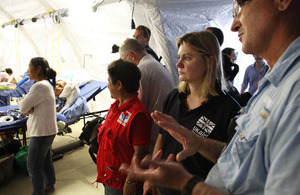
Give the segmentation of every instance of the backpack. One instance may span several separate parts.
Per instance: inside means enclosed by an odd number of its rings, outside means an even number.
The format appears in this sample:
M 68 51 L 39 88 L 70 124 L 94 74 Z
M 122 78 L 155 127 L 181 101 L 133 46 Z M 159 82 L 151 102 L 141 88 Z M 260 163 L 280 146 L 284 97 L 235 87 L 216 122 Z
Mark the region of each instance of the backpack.
M 18 139 L 14 139 L 14 137 L 13 133 L 9 132 L 5 132 L 7 133 L 1 133 L 0 138 L 0 156 L 4 156 L 9 154 L 13 154 L 15 155 L 19 150 L 19 149 L 22 145 L 20 140 Z
M 89 153 L 91 157 L 95 164 L 96 164 L 96 155 L 98 151 L 98 146 L 97 139 L 98 129 L 101 125 L 102 123 L 105 119 L 105 117 L 97 116 L 97 117 L 87 122 L 82 129 L 82 131 L 83 131 L 79 137 L 79 139 L 83 141 L 86 144 L 90 146 L 89 151 Z

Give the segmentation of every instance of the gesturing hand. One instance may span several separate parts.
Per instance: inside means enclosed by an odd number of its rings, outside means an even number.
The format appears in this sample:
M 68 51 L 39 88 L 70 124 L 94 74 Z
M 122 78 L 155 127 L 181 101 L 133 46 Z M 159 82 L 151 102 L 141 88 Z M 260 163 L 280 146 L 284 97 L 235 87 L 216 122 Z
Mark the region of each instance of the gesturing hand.
M 135 156 L 133 158 L 130 166 L 127 164 L 122 164 L 120 168 L 120 172 L 127 173 L 129 177 L 136 180 L 149 182 L 150 185 L 157 185 L 171 188 L 175 189 L 182 190 L 187 181 L 193 176 L 187 172 L 182 165 L 178 163 L 173 161 L 175 155 L 170 155 L 166 161 L 156 160 L 155 156 L 151 161 L 151 156 L 148 156 L 143 159 L 142 162 Z M 161 150 L 155 155 L 161 155 Z
M 161 127 L 170 133 L 170 135 L 183 145 L 183 150 L 176 155 L 176 161 L 180 161 L 194 154 L 198 151 L 198 146 L 199 142 L 197 140 L 197 135 L 196 135 L 186 128 L 182 126 L 172 117 L 168 115 L 162 113 L 158 111 L 154 111 L 156 112 L 151 113 L 151 117 L 153 118 L 154 122 L 158 124 Z

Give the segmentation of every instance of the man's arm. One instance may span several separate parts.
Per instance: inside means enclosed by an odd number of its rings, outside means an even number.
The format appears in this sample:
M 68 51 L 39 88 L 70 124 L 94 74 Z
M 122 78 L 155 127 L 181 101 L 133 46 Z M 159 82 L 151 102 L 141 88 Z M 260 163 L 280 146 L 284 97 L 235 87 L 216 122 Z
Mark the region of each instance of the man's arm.
M 276 130 L 272 131 L 271 130 L 266 132 L 267 143 L 270 143 L 268 150 L 269 152 L 265 155 L 267 159 L 270 159 L 270 166 L 268 169 L 267 177 L 265 187 L 265 195 L 280 194 L 299 194 L 300 190 L 299 182 L 300 180 L 300 159 L 298 155 L 300 150 L 300 134 L 299 115 L 294 113 L 300 113 L 300 93 L 298 90 L 298 98 L 294 98 L 294 100 L 289 101 L 289 104 L 284 108 L 286 108 L 279 120 Z
M 205 156 L 209 160 L 216 163 L 223 149 L 226 145 L 226 143 L 211 139 L 202 137 L 195 134 L 189 130 L 182 126 L 172 117 L 168 115 L 162 113 L 158 111 L 154 111 L 151 115 L 155 123 L 156 123 L 167 131 L 179 142 L 183 145 L 183 150 L 177 154 L 176 159 L 178 162 L 198 152 Z
M 192 174 L 188 173 L 184 167 L 179 163 L 172 161 L 174 157 L 170 156 L 166 161 L 151 160 L 151 158 L 147 158 L 140 162 L 139 159 L 135 157 L 133 158 L 130 166 L 126 164 L 122 164 L 120 168 L 121 172 L 128 174 L 128 177 L 133 178 L 140 181 L 144 181 L 148 182 L 153 185 L 158 185 L 164 187 L 176 189 L 182 191 L 186 191 L 188 183 L 193 176 Z M 193 195 L 206 194 L 222 195 L 225 194 L 212 187 L 200 181 L 196 185 L 189 190 Z M 151 167 L 146 169 L 142 167 Z
M 243 87 L 241 87 L 240 95 L 241 94 L 243 94 L 244 93 L 246 89 Z
M 248 86 L 249 81 L 248 77 L 249 71 L 248 70 L 248 66 L 247 69 L 245 71 L 243 81 L 241 87 L 240 95 L 241 94 L 243 94 L 247 88 Z
M 192 192 L 192 195 L 223 195 L 226 194 L 222 192 L 202 182 L 199 182 L 194 188 Z

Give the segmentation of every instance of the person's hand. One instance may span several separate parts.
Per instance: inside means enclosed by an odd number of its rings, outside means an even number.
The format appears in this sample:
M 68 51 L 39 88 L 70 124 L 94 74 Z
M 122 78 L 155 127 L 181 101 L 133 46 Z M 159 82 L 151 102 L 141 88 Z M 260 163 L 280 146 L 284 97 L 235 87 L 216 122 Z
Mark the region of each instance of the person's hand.
M 34 112 L 34 107 L 30 108 L 30 109 L 26 114 L 28 115 Z
M 11 83 L 17 85 L 18 82 L 16 80 L 14 76 L 10 82 Z
M 137 191 L 137 187 L 136 184 L 132 184 L 130 185 L 125 182 L 123 189 L 123 194 L 126 195 L 136 195 Z
M 31 107 L 33 108 L 29 108 L 31 109 L 25 113 L 21 113 L 22 116 L 26 116 L 34 112 L 34 107 Z
M 3 78 L 1 82 L 8 82 L 8 79 L 7 78 Z
M 156 112 L 151 113 L 151 117 L 153 118 L 154 122 L 164 129 L 170 133 L 170 135 L 183 145 L 183 150 L 176 155 L 176 161 L 180 161 L 198 152 L 198 147 L 199 142 L 197 140 L 197 136 L 192 132 L 186 128 L 182 126 L 172 117 L 168 115 L 162 113 L 158 111 L 154 111 Z
M 157 187 L 148 183 L 150 182 L 146 181 L 145 180 L 143 187 L 143 195 L 149 195 L 147 194 L 155 195 L 156 189 L 155 191 L 156 188 Z
M 143 195 L 147 195 L 150 194 L 155 195 L 156 193 L 156 187 L 155 185 L 151 185 L 148 181 L 145 181 L 143 187 Z M 151 158 L 151 155 L 147 155 L 141 163 L 141 167 L 142 166 L 145 168 L 149 168 L 149 166 L 147 164 Z M 161 150 L 157 152 L 152 158 L 153 162 L 154 161 L 161 159 L 161 158 L 163 154 L 163 153 Z M 151 163 L 150 166 L 151 168 Z
M 173 161 L 175 155 L 171 154 L 166 161 L 154 160 L 150 160 L 149 156 L 143 159 L 142 164 L 136 156 L 133 157 L 132 161 L 130 166 L 123 163 L 120 168 L 120 172 L 127 173 L 130 178 L 141 181 L 147 181 L 151 185 L 157 185 L 161 186 L 175 189 L 179 190 L 183 190 L 184 187 L 189 179 L 192 178 L 192 175 L 186 171 L 182 165 L 178 163 Z M 143 168 L 143 166 L 149 167 L 151 168 Z

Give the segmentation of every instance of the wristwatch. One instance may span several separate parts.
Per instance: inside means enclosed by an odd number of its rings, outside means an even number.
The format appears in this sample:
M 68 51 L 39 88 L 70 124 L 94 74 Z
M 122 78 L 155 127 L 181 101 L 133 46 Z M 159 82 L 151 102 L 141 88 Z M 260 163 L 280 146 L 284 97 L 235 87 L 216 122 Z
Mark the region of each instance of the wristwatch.
M 135 181 L 133 181 L 131 180 L 126 178 L 126 184 L 130 185 L 134 185 L 138 182 Z
M 205 181 L 200 177 L 198 176 L 193 176 L 187 183 L 184 188 L 182 192 L 182 195 L 191 195 L 193 190 L 193 189 L 197 183 Z

